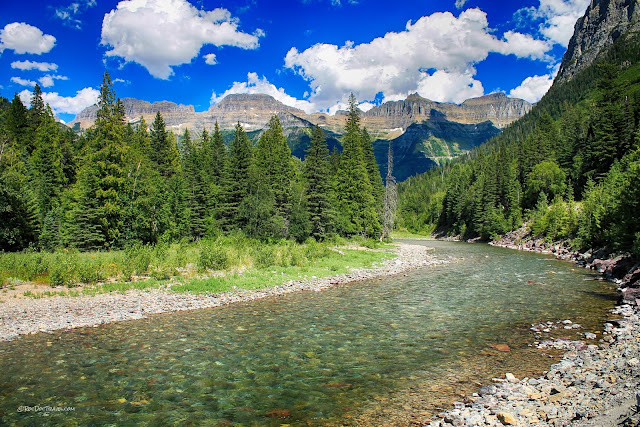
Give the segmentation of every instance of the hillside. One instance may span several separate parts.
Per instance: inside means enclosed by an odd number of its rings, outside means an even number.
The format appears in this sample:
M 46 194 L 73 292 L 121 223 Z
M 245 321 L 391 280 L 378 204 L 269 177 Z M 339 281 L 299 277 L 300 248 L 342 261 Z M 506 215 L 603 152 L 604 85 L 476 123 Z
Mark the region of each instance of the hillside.
M 580 45 L 587 56 L 575 56 L 574 50 L 564 56 L 561 70 L 565 70 L 531 112 L 509 126 L 500 134 L 472 152 L 470 157 L 458 160 L 403 183 L 399 189 L 400 225 L 414 231 L 431 231 L 438 228 L 449 234 L 490 239 L 526 224 L 531 235 L 551 241 L 565 240 L 575 247 L 603 248 L 609 252 L 632 252 L 640 255 L 640 227 L 636 218 L 640 200 L 640 52 L 640 37 L 628 20 L 637 10 L 624 2 L 594 1 L 576 27 L 570 46 Z M 598 36 L 610 28 L 629 28 L 608 45 Z M 596 23 L 592 22 L 594 16 L 600 17 Z

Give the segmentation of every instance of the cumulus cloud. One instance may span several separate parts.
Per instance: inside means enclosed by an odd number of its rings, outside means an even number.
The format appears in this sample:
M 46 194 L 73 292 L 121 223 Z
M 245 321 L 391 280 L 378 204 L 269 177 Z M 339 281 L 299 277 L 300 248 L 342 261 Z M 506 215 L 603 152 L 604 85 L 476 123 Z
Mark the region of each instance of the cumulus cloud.
M 537 75 L 528 77 L 517 87 L 510 91 L 509 96 L 523 99 L 531 103 L 538 102 L 551 86 L 554 78 L 553 73 L 540 76 Z
M 22 86 L 29 86 L 33 87 L 37 84 L 35 83 L 37 82 L 26 79 L 25 79 L 18 77 L 11 77 L 11 79 L 10 79 L 12 82 Z
M 523 16 L 528 20 L 532 19 L 537 21 L 541 21 L 539 28 L 540 33 L 548 40 L 566 47 L 574 31 L 574 26 L 577 20 L 583 16 L 591 0 L 540 0 L 539 7 L 531 7 L 522 9 L 516 12 L 516 16 Z
M 64 24 L 77 29 L 81 29 L 82 21 L 77 17 L 86 10 L 97 5 L 96 0 L 81 0 L 70 3 L 68 6 L 61 6 L 55 9 L 55 17 L 63 21 Z
M 486 13 L 477 8 L 464 11 L 457 17 L 448 12 L 438 13 L 422 17 L 414 23 L 408 22 L 404 31 L 389 33 L 368 43 L 356 45 L 350 44 L 340 47 L 330 44 L 317 44 L 301 52 L 294 48 L 290 49 L 285 58 L 285 65 L 309 81 L 312 91 L 309 100 L 322 109 L 329 108 L 338 102 L 343 102 L 344 93 L 353 92 L 358 99 L 373 100 L 378 92 L 384 92 L 384 100 L 405 98 L 409 93 L 417 92 L 426 97 L 433 96 L 442 101 L 456 101 L 461 99 L 460 88 L 474 95 L 482 95 L 482 86 L 479 81 L 472 79 L 475 72 L 473 65 L 484 60 L 492 52 L 524 58 L 547 60 L 546 54 L 551 48 L 550 44 L 513 31 L 506 32 L 502 38 L 497 38 L 489 27 Z M 430 83 L 445 83 L 441 88 L 433 88 Z
M 68 80 L 68 77 L 60 75 L 46 75 L 40 78 L 39 79 L 40 85 L 45 88 L 53 86 L 55 80 Z
M 204 55 L 205 61 L 205 63 L 209 65 L 213 65 L 217 64 L 216 54 L 211 53 L 209 54 Z
M 101 92 L 93 88 L 87 87 L 76 92 L 76 96 L 68 97 L 62 96 L 55 92 L 43 92 L 42 97 L 45 103 L 49 104 L 55 114 L 78 114 L 84 109 L 96 103 Z M 24 90 L 18 95 L 25 106 L 30 106 L 30 102 L 32 94 L 29 90 Z
M 264 36 L 264 32 L 258 29 L 252 35 L 238 30 L 239 20 L 232 17 L 228 10 L 220 8 L 209 11 L 199 10 L 185 0 L 126 0 L 118 3 L 117 8 L 104 16 L 102 27 L 101 44 L 112 48 L 106 52 L 106 57 L 119 57 L 128 62 L 135 62 L 143 66 L 155 77 L 167 80 L 173 73 L 172 66 L 188 63 L 199 54 L 201 47 L 206 44 L 218 46 L 231 46 L 247 49 L 254 49 L 258 47 L 260 37 Z
M 419 80 L 417 92 L 422 96 L 428 99 L 439 102 L 450 102 L 461 103 L 467 99 L 482 96 L 484 92 L 482 83 L 474 78 L 471 71 L 462 73 L 456 72 L 447 72 L 439 69 L 432 74 L 424 73 Z
M 40 54 L 48 52 L 54 47 L 56 40 L 54 36 L 45 34 L 38 28 L 22 22 L 15 22 L 6 25 L 0 32 L 0 53 L 6 49 L 10 49 L 19 54 L 29 53 L 34 54 Z
M 27 61 L 15 61 L 11 63 L 11 68 L 25 71 L 32 70 L 36 70 L 44 72 L 57 70 L 58 65 L 54 63 L 38 62 L 31 61 L 25 60 Z
M 247 82 L 234 82 L 232 86 L 221 95 L 217 95 L 214 91 L 211 97 L 211 104 L 215 104 L 230 94 L 267 94 L 286 105 L 303 110 L 309 114 L 317 110 L 314 104 L 304 100 L 300 100 L 287 94 L 283 88 L 278 88 L 264 77 L 260 78 L 256 72 L 249 72 L 247 75 Z

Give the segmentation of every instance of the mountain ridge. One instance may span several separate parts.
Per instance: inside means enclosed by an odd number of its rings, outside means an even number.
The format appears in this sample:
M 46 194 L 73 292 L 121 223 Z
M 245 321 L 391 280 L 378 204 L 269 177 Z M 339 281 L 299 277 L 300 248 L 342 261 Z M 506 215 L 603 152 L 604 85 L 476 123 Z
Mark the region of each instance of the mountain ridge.
M 134 98 L 122 98 L 127 120 L 134 122 L 143 117 L 150 124 L 156 113 L 160 111 L 168 128 L 177 133 L 181 133 L 187 128 L 193 131 L 212 128 L 216 121 L 222 129 L 232 129 L 239 121 L 248 131 L 264 129 L 272 115 L 278 114 L 283 122 L 283 127 L 307 127 L 306 123 L 320 126 L 327 130 L 339 133 L 343 131 L 346 115 L 338 113 L 332 116 L 326 113 L 318 113 L 308 114 L 301 110 L 284 104 L 267 94 L 230 94 L 204 112 L 196 112 L 192 105 L 177 104 L 170 101 L 161 101 L 152 103 Z M 361 115 L 363 125 L 378 138 L 391 139 L 400 135 L 412 124 L 430 119 L 432 110 L 444 114 L 448 120 L 466 124 L 477 124 L 489 120 L 498 128 L 504 127 L 523 115 L 531 109 L 531 105 L 527 101 L 516 98 L 509 98 L 500 92 L 464 101 L 460 104 L 434 102 L 415 94 L 409 95 L 406 100 L 388 102 L 373 108 Z M 94 105 L 83 110 L 68 125 L 76 130 L 86 129 L 93 124 L 98 107 Z

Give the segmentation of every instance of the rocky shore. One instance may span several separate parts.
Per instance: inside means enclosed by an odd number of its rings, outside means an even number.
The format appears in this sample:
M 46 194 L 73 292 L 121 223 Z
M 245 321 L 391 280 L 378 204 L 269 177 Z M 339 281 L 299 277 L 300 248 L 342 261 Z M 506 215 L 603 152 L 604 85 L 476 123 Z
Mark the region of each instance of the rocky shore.
M 438 259 L 428 253 L 430 249 L 424 246 L 400 243 L 393 250 L 397 256 L 368 269 L 354 269 L 347 274 L 316 279 L 290 281 L 282 285 L 256 290 L 238 290 L 231 292 L 212 294 L 199 294 L 177 293 L 162 289 L 142 290 L 131 290 L 124 293 L 106 293 L 93 296 L 29 298 L 12 299 L 8 298 L 0 303 L 0 342 L 17 338 L 21 335 L 65 329 L 94 326 L 113 322 L 145 318 L 150 314 L 207 308 L 263 298 L 280 296 L 292 292 L 305 290 L 320 291 L 329 287 L 350 282 L 405 273 L 411 270 L 429 265 L 444 264 L 449 260 Z
M 593 426 L 601 427 L 614 426 L 635 427 L 640 426 L 640 263 L 636 263 L 632 258 L 621 256 L 609 258 L 606 252 L 589 250 L 584 252 L 573 251 L 561 242 L 552 243 L 528 238 L 525 231 L 521 228 L 489 244 L 513 249 L 543 253 L 554 254 L 556 258 L 573 262 L 583 267 L 596 270 L 603 278 L 617 282 L 620 292 L 620 305 L 611 312 L 617 319 L 608 321 L 604 326 L 603 338 L 594 343 L 595 334 L 585 333 L 585 341 L 571 341 L 560 339 L 536 343 L 540 349 L 554 348 L 566 351 L 561 361 L 551 366 L 543 377 L 518 379 L 510 373 L 481 388 L 467 402 L 454 402 L 454 408 L 439 414 L 438 419 L 423 423 L 432 427 L 471 426 Z M 533 325 L 532 329 L 538 333 L 546 325 Z
M 542 377 L 518 379 L 508 372 L 503 378 L 494 378 L 494 384 L 484 386 L 466 402 L 454 402 L 454 408 L 440 414 L 439 419 L 424 424 L 433 427 L 469 426 L 501 426 L 506 425 L 529 426 L 638 426 L 640 422 L 640 320 L 638 307 L 624 304 L 616 308 L 612 314 L 620 317 L 605 324 L 604 338 L 596 344 L 590 344 L 583 341 L 564 341 L 560 340 L 540 343 L 541 348 L 562 348 L 567 350 L 562 360 L 556 364 Z

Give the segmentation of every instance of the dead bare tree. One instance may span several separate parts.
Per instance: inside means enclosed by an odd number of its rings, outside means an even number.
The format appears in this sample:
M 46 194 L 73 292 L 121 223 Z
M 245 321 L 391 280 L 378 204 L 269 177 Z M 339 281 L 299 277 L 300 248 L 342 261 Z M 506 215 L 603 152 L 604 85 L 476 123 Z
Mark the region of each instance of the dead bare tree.
M 397 192 L 396 179 L 393 175 L 393 155 L 392 140 L 389 140 L 388 151 L 388 165 L 385 185 L 384 206 L 383 229 L 381 239 L 389 239 L 394 226 L 394 222 L 397 208 L 397 198 L 398 200 Z

